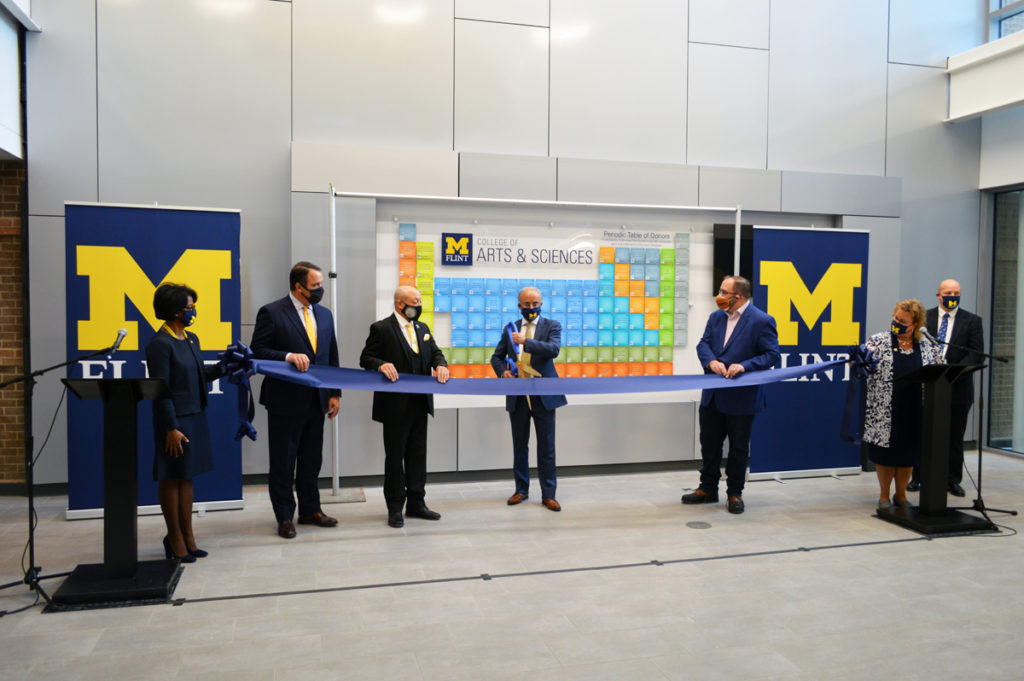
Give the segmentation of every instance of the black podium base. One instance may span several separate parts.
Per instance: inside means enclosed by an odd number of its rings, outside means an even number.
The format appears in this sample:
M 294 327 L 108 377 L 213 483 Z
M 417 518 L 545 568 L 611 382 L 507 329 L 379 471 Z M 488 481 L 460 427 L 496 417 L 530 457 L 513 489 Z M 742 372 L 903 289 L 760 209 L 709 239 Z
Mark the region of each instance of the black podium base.
M 104 564 L 84 564 L 76 567 L 52 597 L 52 601 L 45 611 L 114 607 L 163 603 L 168 601 L 176 588 L 182 568 L 177 560 L 161 560 L 139 561 L 135 575 L 124 577 L 108 577 Z
M 970 534 L 1000 531 L 994 524 L 982 517 L 972 516 L 955 510 L 947 509 L 940 515 L 926 515 L 917 507 L 901 508 L 895 506 L 889 509 L 877 509 L 876 517 L 926 535 Z

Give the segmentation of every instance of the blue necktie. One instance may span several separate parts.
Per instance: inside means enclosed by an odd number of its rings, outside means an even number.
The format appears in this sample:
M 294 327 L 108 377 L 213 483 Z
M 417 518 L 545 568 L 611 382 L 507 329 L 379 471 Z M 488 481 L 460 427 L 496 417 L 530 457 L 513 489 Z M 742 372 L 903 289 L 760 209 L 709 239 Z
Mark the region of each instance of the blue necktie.
M 949 313 L 944 313 L 941 323 L 938 330 L 938 339 L 941 341 L 945 341 L 948 328 Z

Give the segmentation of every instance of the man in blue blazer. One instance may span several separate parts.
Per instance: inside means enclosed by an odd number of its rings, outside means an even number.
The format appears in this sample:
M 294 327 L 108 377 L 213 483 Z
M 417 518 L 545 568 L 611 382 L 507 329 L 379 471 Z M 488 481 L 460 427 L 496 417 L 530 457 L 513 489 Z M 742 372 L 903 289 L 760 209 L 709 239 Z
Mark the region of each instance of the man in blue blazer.
M 507 501 L 508 505 L 517 505 L 528 498 L 530 479 L 528 454 L 530 421 L 533 420 L 537 436 L 537 465 L 543 505 L 554 512 L 562 509 L 556 497 L 555 428 L 555 409 L 568 403 L 564 395 L 541 395 L 537 396 L 506 396 L 506 408 L 510 417 L 513 441 L 515 492 Z M 561 330 L 560 323 L 541 316 L 542 295 L 538 288 L 526 287 L 519 292 L 519 306 L 522 318 L 516 322 L 517 332 L 510 335 L 504 332 L 491 358 L 491 365 L 497 376 L 504 378 L 514 377 L 505 362 L 507 356 L 520 363 L 518 374 L 527 376 L 558 377 L 553 361 L 559 354 Z M 520 357 L 515 356 L 512 343 L 521 347 L 522 353 Z
M 702 392 L 700 412 L 700 437 L 702 458 L 701 481 L 697 491 L 682 496 L 683 504 L 717 503 L 724 438 L 729 437 L 729 452 L 726 466 L 728 505 L 728 512 L 738 514 L 744 511 L 742 496 L 749 454 L 749 444 L 754 415 L 764 409 L 766 402 L 762 385 L 741 388 L 709 389 Z M 750 304 L 751 285 L 748 279 L 734 275 L 724 278 L 715 301 L 719 309 L 711 314 L 702 337 L 697 346 L 698 357 L 706 374 L 713 373 L 730 379 L 747 371 L 767 370 L 775 365 L 780 359 L 776 324 L 773 318 Z
M 263 382 L 259 401 L 268 409 L 269 493 L 281 537 L 289 539 L 297 535 L 292 519 L 296 509 L 296 501 L 292 491 L 293 483 L 298 497 L 298 523 L 327 527 L 337 526 L 337 520 L 321 513 L 318 479 L 322 461 L 324 415 L 334 419 L 340 408 L 340 389 L 318 389 L 267 377 Z M 265 305 L 258 311 L 251 345 L 255 358 L 290 362 L 299 372 L 306 372 L 311 364 L 338 366 L 339 358 L 333 317 L 330 311 L 318 305 L 323 295 L 323 278 L 320 267 L 304 260 L 293 267 L 289 276 L 290 292 L 286 297 Z

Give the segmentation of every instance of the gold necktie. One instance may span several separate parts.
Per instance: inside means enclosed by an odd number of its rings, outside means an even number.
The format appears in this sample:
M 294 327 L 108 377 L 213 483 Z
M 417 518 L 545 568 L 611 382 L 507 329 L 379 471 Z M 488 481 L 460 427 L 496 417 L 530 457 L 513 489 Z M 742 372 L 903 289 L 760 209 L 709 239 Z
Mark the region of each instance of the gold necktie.
M 413 327 L 412 323 L 406 323 L 406 329 L 407 335 L 409 339 L 412 350 L 415 354 L 419 354 L 418 346 L 415 333 Z
M 525 343 L 524 341 L 521 356 L 521 367 L 530 367 L 531 355 L 526 349 Z M 526 321 L 525 338 L 528 339 L 533 339 L 533 330 L 534 324 Z M 528 405 L 528 409 L 532 410 L 532 404 L 530 396 L 527 394 L 526 399 Z M 522 377 L 527 377 L 525 372 L 520 372 Z
M 304 320 L 308 338 L 309 338 L 314 354 L 317 352 L 317 343 L 316 332 L 310 312 L 309 306 L 303 306 L 304 316 Z

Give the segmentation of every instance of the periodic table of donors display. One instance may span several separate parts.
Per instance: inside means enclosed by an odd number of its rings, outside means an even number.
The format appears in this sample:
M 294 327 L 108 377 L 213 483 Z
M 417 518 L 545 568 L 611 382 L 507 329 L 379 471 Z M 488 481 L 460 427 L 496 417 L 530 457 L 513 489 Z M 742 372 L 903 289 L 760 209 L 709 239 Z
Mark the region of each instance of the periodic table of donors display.
M 562 324 L 562 349 L 555 361 L 559 376 L 575 377 L 672 375 L 674 347 L 686 345 L 690 243 L 689 233 L 676 233 L 668 247 L 597 245 L 592 278 L 488 277 L 458 276 L 458 268 L 447 267 L 435 272 L 436 237 L 423 235 L 417 241 L 417 224 L 403 223 L 399 225 L 399 285 L 416 286 L 424 299 L 421 319 L 443 339 L 442 326 L 450 327 L 450 346 L 442 348 L 454 378 L 494 378 L 489 359 L 508 323 L 519 319 L 518 291 L 528 285 L 539 289 L 543 297 L 543 315 Z

